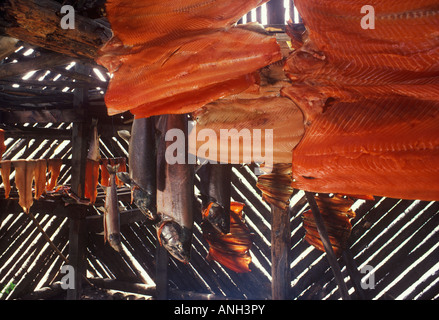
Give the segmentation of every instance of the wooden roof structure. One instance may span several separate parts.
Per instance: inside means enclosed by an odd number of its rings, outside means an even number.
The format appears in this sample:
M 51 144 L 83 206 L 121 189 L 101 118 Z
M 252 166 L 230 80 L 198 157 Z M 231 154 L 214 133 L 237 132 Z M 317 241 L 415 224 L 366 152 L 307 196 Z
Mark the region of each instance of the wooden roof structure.
M 251 273 L 238 274 L 206 258 L 208 247 L 200 229 L 201 215 L 196 215 L 191 262 L 185 265 L 170 257 L 163 257 L 159 247 L 155 228 L 130 201 L 129 188 L 119 188 L 118 194 L 121 210 L 121 232 L 124 252 L 118 253 L 104 243 L 102 235 L 102 216 L 97 208 L 104 203 L 104 192 L 100 188 L 95 206 L 76 204 L 66 205 L 65 199 L 47 197 L 35 201 L 30 211 L 54 244 L 87 279 L 80 278 L 75 289 L 64 290 L 61 285 L 63 260 L 48 244 L 34 223 L 18 204 L 16 189 L 12 190 L 10 199 L 6 200 L 0 188 L 0 299 L 86 299 L 90 289 L 117 292 L 124 298 L 132 296 L 143 299 L 250 299 L 327 300 L 345 298 L 326 254 L 309 245 L 304 239 L 303 213 L 311 207 L 304 191 L 294 190 L 287 210 L 280 212 L 265 202 L 257 185 L 257 178 L 248 164 L 232 168 L 232 199 L 245 203 L 246 223 L 253 234 Z M 5 130 L 6 151 L 3 160 L 63 158 L 59 184 L 74 187 L 80 186 L 93 117 L 98 120 L 98 131 L 100 135 L 100 151 L 103 158 L 128 157 L 128 143 L 116 133 L 120 130 L 130 130 L 132 117 L 129 113 L 108 117 L 103 99 L 109 78 L 107 71 L 93 61 L 98 49 L 112 34 L 103 12 L 105 0 L 55 1 L 51 0 L 5 0 L 0 8 L 0 128 Z M 356 213 L 348 248 L 336 262 L 350 299 L 419 299 L 438 300 L 439 294 L 439 203 L 385 198 L 358 200 L 353 204 Z M 293 1 L 285 1 L 288 5 L 285 11 L 284 1 L 271 0 L 267 5 L 267 24 L 282 29 L 287 13 L 299 24 L 300 19 L 295 12 Z M 48 27 L 59 23 L 61 3 L 75 6 L 78 21 L 76 30 L 67 31 Z M 242 22 L 262 20 L 262 9 L 257 9 L 242 18 Z M 195 197 L 196 208 L 201 210 L 199 198 Z M 195 180 L 195 190 L 199 190 L 199 176 Z M 361 282 L 373 285 L 362 289 Z

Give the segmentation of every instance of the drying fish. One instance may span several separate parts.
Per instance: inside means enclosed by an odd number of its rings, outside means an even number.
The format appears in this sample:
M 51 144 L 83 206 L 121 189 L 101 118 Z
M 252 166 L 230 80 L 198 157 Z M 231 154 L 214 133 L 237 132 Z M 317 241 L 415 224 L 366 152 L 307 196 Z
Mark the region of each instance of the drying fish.
M 275 38 L 260 33 L 247 30 L 243 28 L 236 27 L 225 30 L 213 31 L 164 43 L 159 46 L 146 48 L 141 50 L 133 50 L 131 54 L 119 56 L 123 62 L 114 74 L 110 82 L 105 98 L 109 114 L 114 114 L 130 110 L 133 114 L 143 117 L 154 115 L 170 113 L 187 113 L 219 98 L 243 91 L 257 81 L 251 74 L 261 68 L 281 59 L 280 49 Z
M 300 141 L 304 133 L 303 114 L 294 102 L 284 97 L 260 97 L 245 99 L 238 98 L 222 99 L 209 104 L 194 112 L 193 116 L 196 124 L 196 130 L 191 130 L 189 141 L 197 141 L 191 145 L 190 154 L 196 154 L 200 157 L 219 162 L 225 160 L 230 163 L 266 162 L 267 166 L 277 163 L 291 163 L 291 151 Z M 204 129 L 211 129 L 215 134 L 206 141 L 196 136 Z M 221 130 L 227 132 L 230 138 L 224 139 L 224 134 L 221 134 Z
M 278 208 L 285 209 L 289 202 L 291 196 L 294 190 L 291 186 L 292 179 L 291 176 L 291 164 L 285 163 L 278 163 L 272 168 L 270 168 L 270 172 L 259 176 L 257 181 L 257 185 L 258 189 L 262 191 L 262 198 L 268 203 L 277 206 Z
M 352 227 L 351 224 L 351 220 L 355 217 L 355 213 L 350 209 L 354 201 L 352 198 L 337 194 L 332 197 L 325 195 L 320 195 L 316 197 L 316 201 L 324 222 L 332 248 L 336 256 L 340 257 L 343 251 L 347 246 L 347 242 L 350 236 Z M 325 252 L 324 247 L 319 235 L 312 211 L 309 210 L 303 213 L 303 225 L 306 231 L 305 240 L 319 250 Z
M 231 193 L 231 177 L 232 169 L 229 164 L 213 164 L 207 163 L 197 172 L 200 177 L 201 183 L 200 189 L 203 208 L 204 208 L 202 217 L 212 225 L 218 232 L 225 233 L 230 233 L 230 215 L 229 213 Z
M 32 160 L 13 160 L 12 163 L 15 169 L 16 174 L 15 177 L 15 184 L 18 190 L 19 196 L 19 204 L 23 209 L 26 214 L 28 214 L 31 206 L 33 205 L 32 185 L 34 177 L 34 173 L 36 165 L 36 162 Z
M 11 161 L 9 160 L 2 160 L 1 163 L 0 171 L 4 187 L 5 191 L 5 199 L 8 199 L 9 197 L 10 192 L 11 188 L 10 179 L 11 165 Z
M 211 1 L 201 0 L 187 0 L 183 1 L 163 0 L 134 1 L 120 0 L 109 0 L 106 4 L 106 11 L 114 33 L 126 45 L 135 45 L 154 42 L 159 42 L 176 40 L 189 34 L 194 34 L 226 27 L 230 26 L 240 19 L 244 14 L 268 1 L 269 0 L 252 0 L 246 1 L 224 0 L 215 0 Z
M 44 159 L 38 159 L 40 160 L 35 160 L 36 164 L 35 165 L 35 190 L 34 199 L 39 199 L 41 195 L 45 192 L 46 182 L 47 161 Z
M 188 120 L 186 115 L 166 115 L 160 117 L 156 126 L 160 134 L 157 152 L 157 212 L 160 216 L 162 221 L 157 231 L 160 244 L 164 246 L 172 256 L 185 263 L 189 262 L 191 249 L 192 231 L 194 220 L 193 212 L 194 190 L 193 186 L 194 172 L 194 166 L 188 163 L 185 155 L 185 164 L 175 163 L 171 165 L 166 157 L 166 152 L 173 148 L 171 145 L 179 142 L 165 141 L 165 135 L 171 129 L 178 129 L 187 132 L 186 129 Z M 183 146 L 183 150 L 176 150 L 183 152 L 186 144 L 181 140 L 179 147 Z
M 142 118 L 140 119 L 134 119 L 131 131 L 131 138 L 129 144 L 129 175 L 126 173 L 118 173 L 117 176 L 125 183 L 131 186 L 132 192 L 132 200 L 142 213 L 146 215 L 150 220 L 157 220 L 156 197 L 156 158 L 155 143 L 154 122 L 154 118 Z
M 101 159 L 100 162 L 100 172 L 101 174 L 100 185 L 104 187 L 108 187 L 110 184 L 110 176 L 109 172 L 107 168 L 108 165 L 113 166 L 118 165 L 118 172 L 125 172 L 127 171 L 126 164 L 126 158 L 122 157 L 118 158 L 113 158 Z M 116 174 L 116 183 L 117 187 L 122 187 L 124 183 L 119 179 Z
M 237 202 L 231 202 L 229 211 L 230 217 L 230 233 L 225 234 L 220 232 L 212 226 L 209 222 L 205 221 L 202 224 L 203 236 L 210 245 L 207 259 L 216 261 L 226 267 L 238 273 L 250 272 L 249 265 L 251 262 L 250 249 L 252 245 L 251 235 L 250 231 L 244 222 L 243 212 L 244 204 Z
M 99 164 L 100 158 L 99 141 L 99 137 L 97 127 L 97 120 L 93 119 L 92 124 L 92 134 L 90 144 L 86 161 L 85 176 L 84 189 L 84 197 L 89 199 L 91 204 L 95 203 L 97 195 L 97 190 L 99 175 Z
M 295 4 L 305 22 L 306 32 L 294 37 L 297 47 L 286 61 L 285 72 L 293 84 L 282 89 L 282 94 L 293 100 L 303 110 L 306 123 L 306 131 L 304 137 L 293 151 L 292 158 L 293 187 L 300 189 L 322 193 L 363 194 L 408 199 L 439 200 L 439 171 L 436 165 L 439 161 L 439 39 L 435 36 L 439 31 L 439 16 L 437 12 L 437 1 L 432 0 L 391 2 L 387 1 L 370 1 L 377 14 L 374 30 L 361 28 L 361 11 L 346 3 L 334 5 L 330 2 L 297 0 Z
M 11 161 L 9 160 L 2 160 L 1 163 L 0 172 L 2 179 L 3 184 L 5 191 L 5 199 L 8 199 L 9 197 L 10 192 L 11 188 L 10 179 L 11 165 Z
M 62 159 L 48 159 L 47 162 L 47 169 L 50 174 L 50 179 L 46 185 L 46 191 L 52 191 L 55 187 L 57 184 L 62 164 Z
M 91 204 L 95 203 L 97 195 L 97 187 L 99 183 L 98 178 L 99 180 L 99 165 L 100 165 L 99 161 L 95 161 L 90 159 L 86 159 L 85 177 L 84 188 L 84 197 L 88 199 L 89 199 Z
M 106 189 L 106 193 L 104 213 L 104 241 L 109 243 L 112 248 L 118 252 L 122 251 L 120 231 L 120 217 L 118 209 L 117 184 L 116 186 L 116 173 L 118 169 L 118 165 L 114 166 L 109 165 L 107 168 L 110 175 L 110 184 Z
M 416 100 L 408 98 L 387 96 L 378 101 L 365 99 L 359 103 L 338 103 L 325 113 L 315 119 L 301 142 L 293 152 L 293 186 L 300 189 L 324 193 L 363 194 L 408 199 L 439 200 L 439 173 L 435 164 L 439 162 L 439 102 L 432 102 L 421 104 Z

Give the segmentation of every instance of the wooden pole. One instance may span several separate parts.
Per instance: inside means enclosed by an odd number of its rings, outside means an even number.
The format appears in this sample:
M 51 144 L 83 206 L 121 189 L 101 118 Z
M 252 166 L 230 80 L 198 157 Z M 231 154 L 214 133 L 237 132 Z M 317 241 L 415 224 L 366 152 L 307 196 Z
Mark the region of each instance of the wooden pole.
M 156 285 L 156 296 L 157 300 L 168 300 L 168 261 L 169 259 L 167 250 L 157 242 L 156 257 L 156 277 L 155 281 Z
M 361 286 L 361 275 L 355 262 L 351 252 L 349 248 L 346 248 L 343 252 L 342 257 L 344 261 L 351 280 L 354 286 L 358 299 L 363 300 L 367 299 L 364 289 Z
M 69 223 L 69 262 L 74 270 L 74 287 L 67 290 L 67 300 L 76 300 L 80 299 L 82 291 L 82 284 L 86 269 L 86 242 L 87 234 L 85 217 L 86 207 L 79 211 L 76 217 L 71 217 Z M 88 125 L 85 117 L 82 122 L 73 123 L 72 132 L 72 161 L 71 190 L 80 198 L 84 197 L 85 168 L 86 166 L 88 134 Z M 75 89 L 74 102 L 75 108 L 81 109 L 85 109 L 87 104 L 87 88 Z M 80 63 L 74 68 L 85 68 Z
M 313 194 L 306 191 L 305 194 L 312 211 L 315 222 L 323 245 L 324 246 L 328 261 L 334 274 L 335 279 L 340 291 L 340 294 L 343 300 L 350 300 L 350 298 L 347 287 L 342 275 L 341 270 L 331 244 L 329 238 L 324 222 L 317 204 Z
M 156 276 L 155 280 L 156 286 L 156 298 L 159 300 L 167 300 L 169 295 L 168 286 L 168 265 L 169 259 L 167 250 L 159 243 L 159 239 L 157 239 L 156 254 Z M 165 133 L 157 131 L 157 157 L 156 161 L 157 165 L 156 170 L 156 176 L 157 186 L 164 186 L 166 177 L 165 176 L 160 169 L 163 164 L 164 159 L 159 158 L 165 156 L 165 152 L 161 149 L 166 145 L 165 140 Z M 160 121 L 165 121 L 167 115 L 162 115 L 156 118 L 156 124 Z
M 271 203 L 272 216 L 271 227 L 271 247 L 272 269 L 272 300 L 285 300 L 289 298 L 289 296 L 291 285 L 290 276 L 289 253 L 291 244 L 290 237 L 291 239 L 290 224 L 289 207 L 287 206 L 283 209 Z
M 263 199 L 271 206 L 271 246 L 272 278 L 272 300 L 285 300 L 289 298 L 291 289 L 290 261 L 289 256 L 291 242 L 290 219 L 289 200 L 293 192 L 291 185 L 291 164 L 275 164 L 269 173 L 259 176 L 257 186 L 263 193 Z
M 268 24 L 271 25 L 284 25 L 285 23 L 285 14 L 284 1 L 282 0 L 271 0 L 267 3 L 268 19 Z

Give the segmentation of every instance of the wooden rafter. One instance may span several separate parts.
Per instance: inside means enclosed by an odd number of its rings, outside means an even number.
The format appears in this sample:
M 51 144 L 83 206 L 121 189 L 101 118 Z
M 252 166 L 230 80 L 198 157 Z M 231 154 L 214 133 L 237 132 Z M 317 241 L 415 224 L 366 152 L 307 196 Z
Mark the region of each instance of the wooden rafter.
M 31 44 L 72 57 L 94 59 L 97 55 L 99 49 L 111 36 L 111 30 L 104 25 L 94 20 L 75 14 L 75 29 L 63 29 L 60 24 L 63 15 L 60 13 L 62 5 L 56 1 L 46 0 L 5 0 L 0 9 L 0 26 L 7 35 L 24 41 Z

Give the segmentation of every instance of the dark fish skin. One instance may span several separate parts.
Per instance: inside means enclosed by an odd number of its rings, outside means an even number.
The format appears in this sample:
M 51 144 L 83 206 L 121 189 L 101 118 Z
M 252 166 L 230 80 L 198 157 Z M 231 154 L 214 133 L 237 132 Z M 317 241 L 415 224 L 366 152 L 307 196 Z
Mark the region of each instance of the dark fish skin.
M 194 165 L 188 164 L 187 157 L 187 123 L 188 119 L 186 115 L 164 115 L 159 118 L 156 127 L 159 132 L 159 140 L 157 152 L 157 211 L 162 221 L 158 229 L 158 237 L 160 242 L 172 256 L 184 263 L 188 263 L 190 259 L 191 243 L 192 238 L 194 218 L 194 210 L 193 206 L 194 194 Z M 177 140 L 165 141 L 165 134 L 171 129 L 178 129 L 185 134 L 184 149 L 179 151 L 185 151 L 185 159 L 184 163 L 179 163 L 169 164 L 165 156 L 167 148 Z
M 123 182 L 130 185 L 132 190 L 133 201 L 143 214 L 144 214 L 151 220 L 155 220 L 158 218 L 155 207 L 156 173 L 156 160 L 155 143 L 154 122 L 154 118 L 135 118 L 132 125 L 129 147 L 129 177 L 125 174 L 119 172 L 118 176 Z
M 230 164 L 222 164 L 220 163 L 216 164 L 208 163 L 198 170 L 201 181 L 201 196 L 203 208 L 208 208 L 210 203 L 212 203 L 208 211 L 203 214 L 203 219 L 209 221 L 214 228 L 220 232 L 226 234 L 230 232 L 230 216 L 229 212 L 231 193 L 231 187 L 230 183 L 231 179 L 231 172 L 232 168 Z
M 106 190 L 105 210 L 104 215 L 104 241 L 109 243 L 112 248 L 118 252 L 122 251 L 120 232 L 120 219 L 118 209 L 117 187 L 116 184 L 116 173 L 118 165 L 116 166 L 107 166 L 108 170 L 110 174 L 110 186 Z

